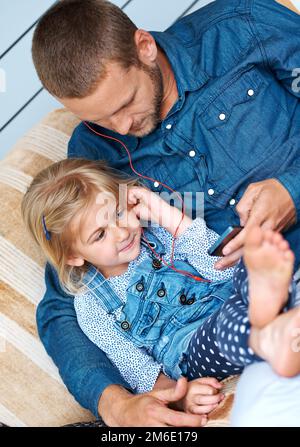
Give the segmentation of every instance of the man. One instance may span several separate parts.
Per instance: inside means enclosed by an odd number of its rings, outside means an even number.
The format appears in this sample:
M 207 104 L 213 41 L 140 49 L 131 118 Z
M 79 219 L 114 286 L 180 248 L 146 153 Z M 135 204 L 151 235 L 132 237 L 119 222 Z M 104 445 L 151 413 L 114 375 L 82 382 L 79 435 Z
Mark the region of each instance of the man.
M 156 180 L 147 183 L 151 189 L 160 192 L 164 183 L 181 193 L 194 192 L 190 207 L 196 213 L 196 192 L 204 192 L 204 215 L 209 227 L 220 233 L 230 224 L 246 227 L 224 250 L 225 257 L 217 263 L 216 268 L 226 268 L 236 263 L 241 255 L 245 234 L 252 225 L 286 231 L 285 236 L 295 251 L 299 265 L 300 234 L 298 220 L 300 209 L 300 185 L 297 177 L 300 172 L 300 142 L 299 135 L 300 113 L 300 84 L 299 80 L 300 54 L 299 15 L 272 0 L 219 0 L 180 20 L 164 33 L 148 32 L 138 29 L 120 9 L 103 0 L 63 0 L 53 7 L 39 22 L 33 40 L 33 60 L 44 87 L 70 110 L 89 124 L 79 124 L 69 143 L 68 157 L 103 158 L 113 167 L 132 173 L 124 146 L 106 136 L 116 138 L 129 146 L 134 169 Z M 135 395 L 103 353 L 84 337 L 77 323 L 72 301 L 60 288 L 55 272 L 48 264 L 46 270 L 47 291 L 38 309 L 38 325 L 41 338 L 48 352 L 58 366 L 63 379 L 71 392 L 82 405 L 101 415 L 108 425 L 167 425 L 184 426 L 201 425 L 198 416 L 176 412 L 166 406 L 172 399 L 172 390 L 150 392 L 144 395 Z M 179 381 L 173 401 L 186 393 Z

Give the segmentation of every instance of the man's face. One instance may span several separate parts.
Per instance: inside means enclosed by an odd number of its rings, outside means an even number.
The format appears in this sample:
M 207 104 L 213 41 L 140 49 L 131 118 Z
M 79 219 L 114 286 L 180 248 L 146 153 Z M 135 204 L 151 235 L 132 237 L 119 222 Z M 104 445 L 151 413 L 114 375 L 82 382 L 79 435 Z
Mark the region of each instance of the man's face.
M 163 96 L 163 84 L 161 71 L 158 65 L 149 66 L 144 64 L 139 68 L 133 66 L 129 70 L 125 70 L 119 63 L 113 62 L 107 63 L 107 75 L 99 84 L 94 93 L 87 97 L 79 99 L 75 98 L 64 98 L 60 100 L 64 105 L 82 120 L 94 122 L 105 128 L 109 129 L 123 135 L 129 134 L 138 137 L 142 137 L 147 135 L 155 129 L 160 120 L 160 113 Z

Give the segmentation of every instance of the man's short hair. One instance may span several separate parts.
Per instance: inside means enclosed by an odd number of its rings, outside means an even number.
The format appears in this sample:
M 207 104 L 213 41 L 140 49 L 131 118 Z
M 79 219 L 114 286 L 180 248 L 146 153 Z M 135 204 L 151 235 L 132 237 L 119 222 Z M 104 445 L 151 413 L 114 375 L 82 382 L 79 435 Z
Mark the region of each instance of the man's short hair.
M 132 66 L 139 66 L 139 62 L 134 37 L 137 27 L 120 8 L 105 0 L 61 0 L 48 10 L 41 18 L 38 23 L 33 37 L 32 50 L 33 61 L 39 77 L 44 87 L 53 95 L 59 98 L 82 98 L 92 94 L 100 80 L 106 76 L 105 65 L 108 61 L 117 61 L 126 69 Z

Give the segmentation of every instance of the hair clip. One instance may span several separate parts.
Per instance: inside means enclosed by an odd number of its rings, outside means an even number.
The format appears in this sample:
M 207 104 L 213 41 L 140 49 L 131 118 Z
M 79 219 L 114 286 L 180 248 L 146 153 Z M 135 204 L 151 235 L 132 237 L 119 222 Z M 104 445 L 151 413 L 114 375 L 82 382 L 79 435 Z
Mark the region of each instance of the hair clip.
M 42 223 L 44 232 L 47 240 L 49 241 L 51 238 L 51 234 L 48 230 L 46 226 L 44 214 L 42 217 Z

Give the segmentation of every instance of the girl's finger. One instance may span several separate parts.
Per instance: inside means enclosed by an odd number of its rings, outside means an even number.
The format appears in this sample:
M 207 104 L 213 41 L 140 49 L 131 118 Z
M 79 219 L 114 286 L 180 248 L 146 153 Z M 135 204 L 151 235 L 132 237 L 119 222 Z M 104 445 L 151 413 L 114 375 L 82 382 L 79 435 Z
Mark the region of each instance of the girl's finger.
M 215 388 L 220 389 L 222 388 L 222 383 L 217 380 L 216 378 L 212 377 L 202 377 L 204 378 L 195 379 L 194 382 L 196 382 L 200 384 L 209 385 Z
M 211 396 L 203 395 L 196 395 L 191 398 L 193 404 L 198 405 L 206 405 L 217 404 L 223 400 L 224 399 L 224 395 L 220 393 L 220 394 L 215 395 Z
M 193 395 L 207 395 L 209 396 L 214 395 L 219 393 L 219 390 L 209 385 L 205 385 L 198 383 L 193 383 L 190 387 L 189 392 Z
M 216 407 L 217 409 L 218 404 L 214 404 L 212 405 L 208 405 L 204 406 L 200 405 L 191 405 L 188 410 L 191 413 L 196 415 L 207 414 L 214 410 Z

